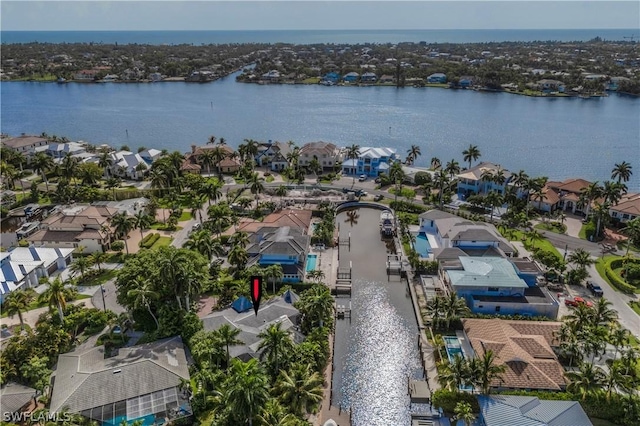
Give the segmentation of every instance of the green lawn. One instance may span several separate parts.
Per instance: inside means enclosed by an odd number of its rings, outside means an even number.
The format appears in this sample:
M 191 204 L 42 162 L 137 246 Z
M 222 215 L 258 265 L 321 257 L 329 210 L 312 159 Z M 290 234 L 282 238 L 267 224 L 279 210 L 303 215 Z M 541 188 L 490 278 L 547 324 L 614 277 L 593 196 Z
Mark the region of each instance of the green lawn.
M 161 236 L 153 245 L 150 249 L 156 249 L 165 246 L 169 246 L 173 238 L 169 237 L 167 237 Z
M 275 177 L 271 175 L 270 175 L 268 176 L 267 176 L 265 180 L 266 180 L 267 183 L 273 182 L 275 179 Z
M 543 239 L 536 241 L 532 244 L 531 240 L 528 238 L 526 238 L 526 234 L 521 231 L 515 230 L 513 233 L 512 241 L 522 241 L 526 249 L 531 251 L 535 247 L 544 251 L 553 253 L 558 259 L 563 259 L 563 257 L 555 247 L 547 240 Z
M 548 223 L 539 223 L 534 226 L 535 229 L 543 230 L 559 234 L 564 234 L 566 231 L 566 225 L 555 222 L 552 222 Z
M 47 306 L 47 303 L 38 303 L 37 298 L 30 303 L 28 309 L 27 307 L 27 311 L 29 311 Z M 82 294 L 78 294 L 76 298 L 72 299 L 75 300 L 80 300 L 90 298 L 92 297 L 89 295 Z M 3 312 L 1 316 L 0 315 L 1 318 L 5 318 L 8 316 L 6 312 Z M 66 301 L 69 302 L 73 300 L 71 300 Z M 17 318 L 17 315 L 14 316 Z
M 97 275 L 82 280 L 77 284 L 84 286 L 94 286 L 102 284 L 116 277 L 118 271 L 109 269 L 106 269 Z
M 178 219 L 179 222 L 188 221 L 193 219 L 193 217 L 190 210 L 188 211 L 184 210 L 181 215 Z
M 586 234 L 586 230 L 587 224 L 582 224 L 581 228 L 579 232 L 579 238 L 585 240 L 587 239 Z
M 164 223 L 159 222 L 150 226 L 150 229 L 154 230 L 167 231 L 166 226 Z M 175 230 L 174 230 L 171 232 L 176 231 L 183 229 L 183 227 L 177 226 L 176 226 Z

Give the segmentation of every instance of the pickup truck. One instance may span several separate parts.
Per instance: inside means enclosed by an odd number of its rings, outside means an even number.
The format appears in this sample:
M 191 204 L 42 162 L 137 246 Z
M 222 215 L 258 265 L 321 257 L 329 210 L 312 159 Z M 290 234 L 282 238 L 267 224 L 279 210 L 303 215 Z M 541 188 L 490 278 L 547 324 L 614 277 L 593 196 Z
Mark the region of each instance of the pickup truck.
M 587 282 L 587 287 L 595 297 L 601 297 L 603 296 L 603 292 L 602 288 L 598 285 L 590 281 Z

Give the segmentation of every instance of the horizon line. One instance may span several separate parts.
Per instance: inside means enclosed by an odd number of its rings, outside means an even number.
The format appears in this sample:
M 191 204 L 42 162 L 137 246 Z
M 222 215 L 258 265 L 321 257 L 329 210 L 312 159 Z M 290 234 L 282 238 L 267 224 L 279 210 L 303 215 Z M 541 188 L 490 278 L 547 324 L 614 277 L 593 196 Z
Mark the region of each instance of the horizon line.
M 204 31 L 211 32 L 256 32 L 303 31 L 307 32 L 316 31 L 373 31 L 377 32 L 392 31 L 506 31 L 558 31 L 601 30 L 613 30 L 617 31 L 632 30 L 640 31 L 640 28 L 612 28 L 608 27 L 596 28 L 590 28 L 433 28 L 381 29 L 372 28 L 358 29 L 349 29 L 345 28 L 339 29 L 250 29 L 229 29 L 225 30 L 205 29 L 148 29 L 144 30 L 128 29 L 93 29 L 89 30 L 83 29 L 58 29 L 36 30 L 29 29 L 7 30 L 0 30 L 0 33 L 11 32 L 154 32 L 158 31 L 171 32 L 177 32 L 181 31 L 188 32 Z

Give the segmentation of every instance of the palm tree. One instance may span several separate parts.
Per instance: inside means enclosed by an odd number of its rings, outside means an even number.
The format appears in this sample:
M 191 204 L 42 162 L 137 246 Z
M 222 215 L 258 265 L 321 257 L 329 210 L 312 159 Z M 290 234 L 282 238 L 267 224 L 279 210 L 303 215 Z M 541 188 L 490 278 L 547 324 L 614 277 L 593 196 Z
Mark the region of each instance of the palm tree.
M 594 393 L 600 390 L 604 381 L 605 375 L 602 369 L 593 365 L 592 363 L 582 362 L 578 371 L 567 372 L 566 375 L 570 382 L 567 386 L 567 390 L 571 392 L 577 392 L 581 395 L 581 399 L 584 400 L 588 394 Z
M 113 196 L 114 202 L 116 199 L 116 189 L 120 187 L 121 182 L 121 178 L 117 177 L 111 177 L 106 179 L 105 183 L 105 187 L 107 190 L 112 189 L 113 191 Z
M 446 328 L 448 329 L 452 321 L 456 320 L 462 316 L 470 312 L 468 308 L 464 299 L 460 297 L 458 297 L 456 292 L 451 292 L 444 300 L 443 308 L 445 323 Z
M 200 189 L 199 194 L 208 198 L 209 204 L 209 208 L 214 200 L 216 203 L 222 196 L 222 182 L 216 178 L 212 178 L 207 180 L 204 185 Z
M 437 378 L 444 387 L 455 392 L 459 392 L 463 385 L 470 381 L 470 375 L 469 366 L 464 357 L 459 354 L 454 355 L 452 362 L 446 362 Z
M 275 195 L 280 197 L 282 198 L 286 196 L 288 192 L 287 187 L 283 185 L 281 185 L 277 187 L 275 191 Z
M 352 144 L 351 146 L 347 147 L 346 156 L 346 158 L 352 160 L 356 160 L 359 158 L 360 154 L 360 146 L 356 144 Z M 354 169 L 352 187 L 355 185 L 355 179 L 356 175 L 355 168 Z
M 301 416 L 308 412 L 314 412 L 323 398 L 323 390 L 324 378 L 317 372 L 312 372 L 309 365 L 296 364 L 288 371 L 281 371 L 279 379 L 276 385 L 276 391 L 280 394 L 280 398 L 286 406 L 290 407 L 294 414 Z
M 53 282 L 48 283 L 47 290 L 39 296 L 39 300 L 48 304 L 50 309 L 57 308 L 60 320 L 64 323 L 64 310 L 66 307 L 66 302 L 70 295 L 70 291 L 65 287 L 70 281 L 62 281 L 58 275 Z
M 580 194 L 580 203 L 585 206 L 585 215 L 588 216 L 590 212 L 592 202 L 602 196 L 602 189 L 597 180 L 583 189 Z
M 220 328 L 215 331 L 217 337 L 226 348 L 226 366 L 229 367 L 230 363 L 230 359 L 229 346 L 243 343 L 244 342 L 237 338 L 240 333 L 240 329 L 233 327 L 228 324 L 223 324 Z
M 143 238 L 143 230 L 149 228 L 153 222 L 152 218 L 143 210 L 141 210 L 135 214 L 132 218 L 132 222 L 134 230 L 136 228 L 140 230 L 141 238 Z
M 43 152 L 39 152 L 34 155 L 31 161 L 31 166 L 34 172 L 41 174 L 46 186 L 46 191 L 49 192 L 48 181 L 46 176 L 46 172 L 54 168 L 54 162 L 52 158 L 47 155 Z
M 290 412 L 289 414 L 276 398 L 271 398 L 263 407 L 260 414 L 257 419 L 260 426 L 301 426 L 300 419 Z
M 627 222 L 625 227 L 620 231 L 628 237 L 626 244 L 626 250 L 625 257 L 628 257 L 630 248 L 633 243 L 640 244 L 640 217 L 636 217 L 636 218 Z
M 624 161 L 620 163 L 616 163 L 613 169 L 612 168 L 611 178 L 617 180 L 617 183 L 621 183 L 621 181 L 625 182 L 629 181 L 632 174 L 632 165 Z
M 475 420 L 475 416 L 473 412 L 472 406 L 466 402 L 461 401 L 456 404 L 454 411 L 454 420 L 462 420 L 466 426 L 471 426 L 472 422 Z
M 417 157 L 421 155 L 421 151 L 419 146 L 417 145 L 411 145 L 410 149 L 407 150 L 408 155 L 407 158 L 407 164 L 411 165 L 416 161 Z
M 109 255 L 105 252 L 101 251 L 97 251 L 91 255 L 91 259 L 90 261 L 92 264 L 97 266 L 99 271 L 101 271 L 101 264 L 106 262 L 106 261 L 109 257 Z
M 114 229 L 114 232 L 117 238 L 123 238 L 127 254 L 129 254 L 128 245 L 126 242 L 129 233 L 134 227 L 134 219 L 127 216 L 126 212 L 122 212 L 115 215 L 111 218 L 111 224 Z
M 319 285 L 315 285 L 305 292 L 302 296 L 299 302 L 301 312 L 309 322 L 312 325 L 317 323 L 321 329 L 324 325 L 324 322 L 332 318 L 334 310 L 334 301 L 327 286 Z
M 80 279 L 82 279 L 86 270 L 91 266 L 90 262 L 90 258 L 86 256 L 78 256 L 70 266 L 70 271 L 74 273 L 80 272 Z
M 252 359 L 245 363 L 239 360 L 233 360 L 228 371 L 227 377 L 222 386 L 223 404 L 230 414 L 235 423 L 239 425 L 248 422 L 249 426 L 253 426 L 253 421 L 269 398 L 268 378 L 261 366 L 255 359 Z
M 255 199 L 256 203 L 256 209 L 258 205 L 259 195 L 263 192 L 265 188 L 263 183 L 263 179 L 259 177 L 258 173 L 253 173 L 249 181 L 250 189 L 251 193 L 254 194 Z
M 272 368 L 273 376 L 277 375 L 286 360 L 291 354 L 294 347 L 293 343 L 287 331 L 281 328 L 282 323 L 278 323 L 270 325 L 267 329 L 263 330 L 258 336 L 262 340 L 258 348 L 259 351 L 263 351 L 260 354 L 260 360 L 262 361 L 266 359 L 268 363 Z
M 215 244 L 212 238 L 210 231 L 202 229 L 197 231 L 190 234 L 188 240 L 184 243 L 184 247 L 191 250 L 198 252 L 204 256 L 209 260 L 211 259 L 215 251 Z
M 595 262 L 591 257 L 590 253 L 585 250 L 581 248 L 578 248 L 572 253 L 568 256 L 567 260 L 571 263 L 577 265 L 577 269 L 586 270 L 587 267 Z
M 246 250 L 242 246 L 236 245 L 231 249 L 228 255 L 228 259 L 229 263 L 235 267 L 236 272 L 240 271 L 245 267 L 248 260 L 248 254 Z
M 452 160 L 448 162 L 445 168 L 445 172 L 449 174 L 452 179 L 456 174 L 460 173 L 460 169 L 459 164 L 455 159 L 452 159 Z
M 608 373 L 605 373 L 604 378 L 602 385 L 605 391 L 605 395 L 608 402 L 609 401 L 614 390 L 617 389 L 622 389 L 627 390 L 631 388 L 631 377 L 624 372 L 623 367 L 620 363 L 614 363 L 610 367 Z
M 160 298 L 158 292 L 153 289 L 150 280 L 140 276 L 133 280 L 134 287 L 127 292 L 127 296 L 133 299 L 133 306 L 135 310 L 141 307 L 145 307 L 153 319 L 156 325 L 156 330 L 159 330 L 159 323 L 151 308 L 151 302 Z
M 614 361 L 617 357 L 617 354 L 620 348 L 624 346 L 629 343 L 630 335 L 628 330 L 620 326 L 619 326 L 610 331 L 609 336 L 609 342 L 614 346 L 615 350 L 614 357 Z
M 10 293 L 5 299 L 2 307 L 9 317 L 13 318 L 13 316 L 17 314 L 21 325 L 21 329 L 24 330 L 24 322 L 22 313 L 27 311 L 31 302 L 34 298 L 34 294 L 32 290 L 31 291 L 19 289 Z
M 485 198 L 485 203 L 491 208 L 490 219 L 490 223 L 493 223 L 493 217 L 495 209 L 495 207 L 503 205 L 504 199 L 499 193 L 495 191 L 491 191 Z
M 611 309 L 612 303 L 604 297 L 600 297 L 595 303 L 592 309 L 592 324 L 595 326 L 604 326 L 608 328 L 612 324 L 617 324 L 618 316 L 617 311 Z
M 441 163 L 440 159 L 436 157 L 432 157 L 432 158 L 430 161 L 430 163 L 431 167 L 434 171 L 439 169 L 440 168 L 442 163 Z
M 265 269 L 265 276 L 267 280 L 272 282 L 272 290 L 275 295 L 275 284 L 283 279 L 284 275 L 283 269 L 280 264 L 271 265 Z
M 442 320 L 442 314 L 444 306 L 444 298 L 440 296 L 436 296 L 427 300 L 426 309 L 427 314 L 431 318 L 431 322 L 434 328 L 434 329 L 438 329 L 439 325 Z
M 499 380 L 502 378 L 502 374 L 506 371 L 506 365 L 499 365 L 493 364 L 496 358 L 494 352 L 491 350 L 484 352 L 483 357 L 477 358 L 478 362 L 476 363 L 477 369 L 475 382 L 480 388 L 483 394 L 489 394 L 491 383 L 495 380 Z
M 464 161 L 469 163 L 469 170 L 471 167 L 472 161 L 474 161 L 479 160 L 477 159 L 481 157 L 481 155 L 480 151 L 476 145 L 474 145 L 470 144 L 468 148 L 462 152 Z
M 199 155 L 199 160 L 207 169 L 207 173 L 209 176 L 211 172 L 210 170 L 212 165 L 216 164 L 217 156 L 213 149 L 207 149 L 203 150 L 202 154 Z

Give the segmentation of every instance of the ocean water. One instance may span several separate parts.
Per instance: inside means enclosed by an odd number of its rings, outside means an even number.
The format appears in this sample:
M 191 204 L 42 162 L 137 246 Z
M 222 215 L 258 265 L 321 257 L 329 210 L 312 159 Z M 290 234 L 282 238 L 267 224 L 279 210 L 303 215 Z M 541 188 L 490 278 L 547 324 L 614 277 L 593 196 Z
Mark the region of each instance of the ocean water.
M 585 41 L 598 37 L 608 40 L 621 40 L 637 31 L 632 29 L 600 29 L 542 30 L 533 30 L 272 30 L 250 31 L 0 31 L 1 43 L 83 43 L 126 44 L 130 43 L 147 44 L 167 44 L 171 45 L 188 44 L 198 45 L 204 44 L 249 43 L 255 42 L 264 43 L 275 43 L 280 42 L 302 44 L 327 43 L 391 43 L 424 41 L 428 43 L 475 43 L 507 41 Z

